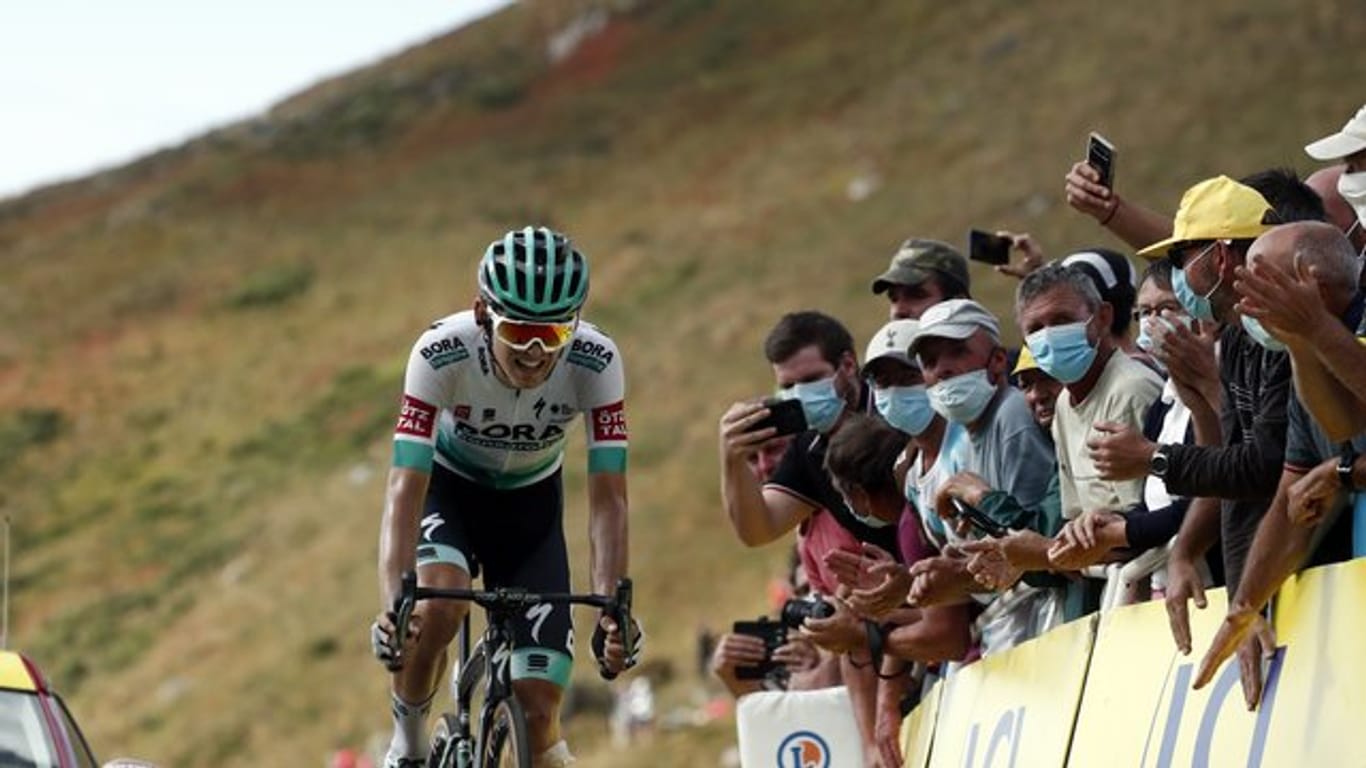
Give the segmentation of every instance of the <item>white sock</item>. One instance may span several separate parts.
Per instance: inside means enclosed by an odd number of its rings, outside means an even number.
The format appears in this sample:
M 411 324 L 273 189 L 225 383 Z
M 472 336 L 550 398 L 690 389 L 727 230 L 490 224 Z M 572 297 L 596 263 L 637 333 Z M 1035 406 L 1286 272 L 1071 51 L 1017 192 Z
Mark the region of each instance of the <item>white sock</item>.
M 395 692 L 392 696 L 392 711 L 394 722 L 394 732 L 389 750 L 390 754 L 397 757 L 426 757 L 428 746 L 425 736 L 425 723 L 431 707 L 433 697 L 428 697 L 425 701 L 418 704 L 411 704 L 404 701 Z
M 573 764 L 576 760 L 569 750 L 566 741 L 560 740 L 537 758 L 533 764 L 538 768 L 564 768 Z

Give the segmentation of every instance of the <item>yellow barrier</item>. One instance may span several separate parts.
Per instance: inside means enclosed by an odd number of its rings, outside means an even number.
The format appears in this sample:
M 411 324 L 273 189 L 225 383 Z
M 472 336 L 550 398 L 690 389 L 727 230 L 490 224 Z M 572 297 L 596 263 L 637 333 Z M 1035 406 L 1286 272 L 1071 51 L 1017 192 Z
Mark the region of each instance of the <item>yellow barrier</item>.
M 908 767 L 1091 766 L 1274 768 L 1280 766 L 1366 766 L 1366 748 L 1355 729 L 1366 702 L 1366 558 L 1311 571 L 1289 581 L 1277 597 L 1275 624 L 1280 648 L 1264 666 L 1266 689 L 1258 711 L 1246 711 L 1235 659 L 1225 665 L 1203 691 L 1190 690 L 1197 666 L 1226 610 L 1224 590 L 1210 591 L 1208 609 L 1192 611 L 1193 655 L 1184 658 L 1174 648 L 1164 604 L 1155 602 L 1125 608 L 1060 627 L 1035 640 L 963 668 L 936 689 L 906 721 L 902 735 Z
M 950 678 L 941 698 L 929 765 L 974 768 L 989 766 L 1059 766 L 1065 760 L 1085 676 L 1096 625 L 1094 616 L 1069 623 L 1005 653 L 997 654 L 962 668 Z
M 945 686 L 942 682 L 935 684 L 903 722 L 901 738 L 903 747 L 904 768 L 925 768 L 929 765 L 930 749 L 938 712 L 940 696 Z

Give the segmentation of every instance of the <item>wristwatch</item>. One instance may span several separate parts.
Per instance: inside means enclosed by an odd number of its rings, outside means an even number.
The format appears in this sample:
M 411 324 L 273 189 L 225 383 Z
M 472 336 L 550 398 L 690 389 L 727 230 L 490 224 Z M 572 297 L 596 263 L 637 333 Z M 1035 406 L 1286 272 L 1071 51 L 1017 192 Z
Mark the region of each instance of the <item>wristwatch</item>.
M 1337 474 L 1342 488 L 1348 491 L 1355 491 L 1355 485 L 1353 480 L 1354 466 L 1358 454 L 1353 444 L 1348 440 L 1342 444 L 1337 469 Z
M 1150 474 L 1160 479 L 1165 479 L 1170 466 L 1169 448 L 1169 444 L 1162 444 L 1157 447 L 1150 459 Z

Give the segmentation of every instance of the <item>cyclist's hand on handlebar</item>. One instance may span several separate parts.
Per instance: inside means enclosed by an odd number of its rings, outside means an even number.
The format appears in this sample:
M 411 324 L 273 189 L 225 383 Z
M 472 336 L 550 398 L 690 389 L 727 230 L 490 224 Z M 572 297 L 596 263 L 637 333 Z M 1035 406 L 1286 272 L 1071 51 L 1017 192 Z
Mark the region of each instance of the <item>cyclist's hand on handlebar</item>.
M 387 611 L 378 615 L 371 626 L 371 639 L 372 651 L 378 660 L 391 671 L 396 671 L 402 668 L 404 660 L 420 636 L 421 624 L 419 615 L 411 616 L 400 648 L 396 627 L 397 615 L 392 611 Z
M 632 617 L 631 622 L 633 626 L 635 642 L 630 657 L 626 656 L 621 633 L 616 623 L 611 617 L 604 615 L 599 620 L 592 638 L 592 647 L 594 655 L 598 662 L 600 674 L 606 679 L 612 680 L 623 671 L 635 666 L 639 662 L 645 641 L 645 634 L 639 619 Z

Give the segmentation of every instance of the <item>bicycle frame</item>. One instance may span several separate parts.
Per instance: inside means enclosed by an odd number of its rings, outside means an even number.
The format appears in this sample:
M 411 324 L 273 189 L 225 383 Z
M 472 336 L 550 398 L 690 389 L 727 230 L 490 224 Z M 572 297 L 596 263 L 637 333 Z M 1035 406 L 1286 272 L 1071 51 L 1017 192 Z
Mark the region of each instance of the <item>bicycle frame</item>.
M 487 624 L 479 642 L 472 653 L 470 645 L 470 613 L 466 611 L 459 633 L 458 668 L 453 680 L 453 696 L 456 706 L 456 731 L 449 744 L 461 751 L 483 749 L 497 705 L 512 695 L 511 661 L 514 648 L 512 623 L 518 613 L 541 603 L 585 605 L 601 608 L 620 628 L 627 659 L 635 648 L 634 626 L 631 618 L 632 584 L 630 579 L 619 579 L 614 595 L 558 593 L 532 593 L 520 588 L 500 587 L 491 590 L 449 589 L 418 587 L 415 572 L 405 572 L 402 577 L 401 591 L 395 603 L 397 645 L 401 648 L 406 637 L 407 626 L 417 601 L 428 599 L 460 600 L 475 603 L 486 612 Z M 486 673 L 483 702 L 480 708 L 478 731 L 471 733 L 471 707 L 475 688 Z M 611 679 L 605 671 L 600 668 L 600 674 Z

